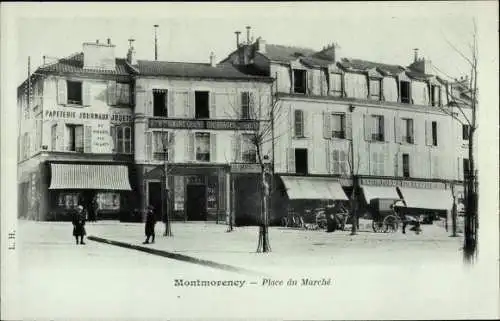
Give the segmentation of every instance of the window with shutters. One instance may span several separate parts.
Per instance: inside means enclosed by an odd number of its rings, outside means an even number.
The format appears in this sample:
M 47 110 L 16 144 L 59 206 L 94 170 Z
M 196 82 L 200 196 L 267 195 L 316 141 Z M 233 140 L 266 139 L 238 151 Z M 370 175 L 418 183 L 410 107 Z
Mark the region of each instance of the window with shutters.
M 155 160 L 164 161 L 168 161 L 169 159 L 169 132 L 158 131 L 154 131 L 153 134 L 153 159 Z
M 307 74 L 305 70 L 298 69 L 294 69 L 293 72 L 294 88 L 293 93 L 305 94 L 307 89 L 307 77 L 306 79 Z
M 195 91 L 195 118 L 198 119 L 206 119 L 210 117 L 209 106 L 209 92 L 207 91 Z
M 372 141 L 384 141 L 384 117 L 380 115 L 372 115 L 372 119 L 371 138 Z
M 55 124 L 51 126 L 51 150 L 53 151 L 57 150 L 57 124 Z
M 431 125 L 432 131 L 432 144 L 433 146 L 437 146 L 438 144 L 438 138 L 437 127 L 437 123 L 436 121 L 432 121 Z
M 340 74 L 334 73 L 330 73 L 330 95 L 337 97 L 342 97 L 343 95 L 342 82 L 342 75 Z
M 253 141 L 255 137 L 255 135 L 251 134 L 242 134 L 241 145 L 242 157 L 242 161 L 245 163 L 256 163 L 257 161 L 257 146 L 255 145 Z
M 380 101 L 381 93 L 381 80 L 379 79 L 370 79 L 369 83 L 370 97 L 371 100 L 375 100 Z
M 168 110 L 167 105 L 168 101 L 167 96 L 167 90 L 165 90 L 153 89 L 153 116 L 158 117 L 168 117 Z
M 411 102 L 410 83 L 411 82 L 405 81 L 400 81 L 400 91 L 401 103 L 405 103 L 409 104 Z
M 410 177 L 410 161 L 409 154 L 402 154 L 403 175 L 403 177 L 407 178 Z
M 331 157 L 332 163 L 331 169 L 332 167 L 332 173 L 338 175 L 348 175 L 349 171 L 348 170 L 348 165 L 347 154 L 345 151 L 336 149 L 332 151 L 332 155 Z
M 431 88 L 431 102 L 432 106 L 441 106 L 441 87 L 437 85 L 432 85 Z
M 195 136 L 195 148 L 196 160 L 199 161 L 209 162 L 210 160 L 210 134 L 208 133 L 196 133 Z
M 73 151 L 83 153 L 84 151 L 84 139 L 83 135 L 84 135 L 83 125 L 77 125 L 67 124 L 66 127 L 67 137 L 66 146 L 66 150 L 69 151 Z
M 332 133 L 332 137 L 335 138 L 344 139 L 345 137 L 345 114 L 332 114 L 330 120 L 331 123 L 330 126 Z
M 471 126 L 463 124 L 465 125 L 462 125 L 462 140 L 469 140 L 469 137 L 470 127 Z
M 241 95 L 241 119 L 249 119 L 251 118 L 250 111 L 250 93 L 248 92 L 242 92 Z
M 67 103 L 70 104 L 82 105 L 82 82 L 72 81 L 67 81 Z
M 113 152 L 118 153 L 129 154 L 133 153 L 132 135 L 132 131 L 130 126 L 112 126 L 110 129 L 110 134 L 112 139 L 114 143 L 114 147 Z
M 116 95 L 117 95 L 116 99 L 117 105 L 130 105 L 130 84 L 126 83 L 118 83 L 120 82 L 116 83 Z
M 402 118 L 401 121 L 401 130 L 402 136 L 401 141 L 405 143 L 412 144 L 414 143 L 414 136 L 413 119 L 406 118 Z
M 373 152 L 371 158 L 371 164 L 370 162 L 372 175 L 383 176 L 384 176 L 384 153 L 378 152 Z
M 295 137 L 304 137 L 304 115 L 302 110 L 295 110 L 294 113 L 294 131 Z

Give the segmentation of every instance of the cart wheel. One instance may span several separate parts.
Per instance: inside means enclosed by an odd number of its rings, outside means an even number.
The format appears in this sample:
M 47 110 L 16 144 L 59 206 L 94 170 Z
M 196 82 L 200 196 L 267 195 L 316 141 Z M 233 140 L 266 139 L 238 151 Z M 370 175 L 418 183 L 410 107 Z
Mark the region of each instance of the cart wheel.
M 372 222 L 372 228 L 374 232 L 379 233 L 384 231 L 383 226 L 384 228 L 384 226 L 383 222 L 378 221 L 374 220 Z
M 399 219 L 395 216 L 394 215 L 390 215 L 386 217 L 385 216 L 383 223 L 383 225 L 385 229 L 384 231 L 394 233 L 392 232 L 397 232 L 397 231 L 399 227 L 400 223 Z

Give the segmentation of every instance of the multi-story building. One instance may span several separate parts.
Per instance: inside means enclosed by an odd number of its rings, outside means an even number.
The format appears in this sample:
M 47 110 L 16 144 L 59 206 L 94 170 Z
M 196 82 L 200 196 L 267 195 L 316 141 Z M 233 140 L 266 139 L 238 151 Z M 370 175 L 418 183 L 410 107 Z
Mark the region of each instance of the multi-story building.
M 262 130 L 268 127 L 272 79 L 268 77 L 249 75 L 230 65 L 216 65 L 212 55 L 209 63 L 188 63 L 157 61 L 130 60 L 135 70 L 136 95 L 135 116 L 135 160 L 143 206 L 152 205 L 156 208 L 162 208 L 162 182 L 166 162 L 168 181 L 167 207 L 173 219 L 194 220 L 226 220 L 231 209 L 238 214 L 235 218 L 237 224 L 255 220 L 260 212 L 260 175 L 259 154 L 268 154 L 270 143 L 265 140 L 258 142 L 251 138 L 260 137 Z
M 124 59 L 115 58 L 115 47 L 108 39 L 108 43 L 85 43 L 81 52 L 40 67 L 22 84 L 18 87 L 18 100 L 19 156 L 18 161 L 19 215 L 41 220 L 62 218 L 67 209 L 79 204 L 83 205 L 90 210 L 97 207 L 101 216 L 117 217 L 134 205 L 133 198 L 133 158 L 134 149 L 133 145 L 132 82 L 129 67 Z
M 379 63 L 355 59 L 340 59 L 335 45 L 331 45 L 318 52 L 310 49 L 267 44 L 259 37 L 255 43 L 240 44 L 223 62 L 253 70 L 276 79 L 275 93 L 278 100 L 275 110 L 274 172 L 278 177 L 276 186 L 283 202 L 277 207 L 284 208 L 283 203 L 304 205 L 306 200 L 323 199 L 346 200 L 353 190 L 353 185 L 360 186 L 361 206 L 366 209 L 372 199 L 385 198 L 403 199 L 408 207 L 428 211 L 443 211 L 451 209 L 453 201 L 450 187 L 463 179 L 461 160 L 464 156 L 462 136 L 458 137 L 457 132 L 459 125 L 450 115 L 452 109 L 448 103 L 449 93 L 452 89 L 449 83 L 435 76 L 430 61 L 417 58 L 407 67 Z

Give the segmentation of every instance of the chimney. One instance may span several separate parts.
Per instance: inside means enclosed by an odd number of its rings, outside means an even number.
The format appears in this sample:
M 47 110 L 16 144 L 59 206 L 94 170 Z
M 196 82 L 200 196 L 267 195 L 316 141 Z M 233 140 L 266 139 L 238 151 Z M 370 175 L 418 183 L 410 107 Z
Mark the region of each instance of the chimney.
M 240 31 L 235 31 L 236 37 L 236 48 L 239 48 L 240 44 L 239 39 L 239 37 L 241 33 Z
M 210 55 L 210 63 L 211 67 L 215 67 L 216 65 L 215 61 L 215 57 L 214 52 L 211 52 Z
M 251 27 L 250 26 L 246 26 L 247 34 L 247 44 L 250 44 L 250 31 Z
M 111 45 L 111 39 L 109 38 L 107 38 L 107 44 L 110 45 Z
M 419 49 L 417 48 L 412 49 L 414 50 L 414 62 L 417 62 L 418 60 L 418 53 Z
M 258 52 L 264 54 L 266 53 L 266 41 L 264 40 L 260 37 L 258 37 L 256 41 L 257 51 Z
M 154 30 L 155 36 L 154 40 L 155 42 L 155 61 L 159 60 L 158 59 L 158 44 L 157 33 L 159 26 L 160 25 L 156 24 L 154 26 L 155 30 L 154 28 L 155 32 Z
M 115 70 L 116 65 L 115 60 L 115 45 L 109 44 L 100 44 L 98 40 L 94 44 L 94 42 L 83 43 L 84 69 L 92 69 Z
M 129 43 L 129 48 L 127 54 L 127 62 L 132 65 L 137 65 L 136 53 L 134 48 L 133 46 L 133 42 L 136 40 L 134 39 L 128 39 Z

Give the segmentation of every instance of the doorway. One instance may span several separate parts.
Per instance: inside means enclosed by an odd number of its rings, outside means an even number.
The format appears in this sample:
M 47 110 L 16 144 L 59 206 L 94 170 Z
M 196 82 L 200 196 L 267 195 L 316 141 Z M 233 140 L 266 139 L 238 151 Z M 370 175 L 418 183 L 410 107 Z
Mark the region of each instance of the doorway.
M 162 220 L 162 189 L 161 182 L 148 182 L 148 205 L 150 205 L 154 207 L 155 217 L 156 215 L 156 220 L 158 221 Z
M 187 219 L 190 221 L 205 221 L 207 218 L 207 200 L 206 185 L 187 185 L 186 191 L 187 193 L 186 207 Z

